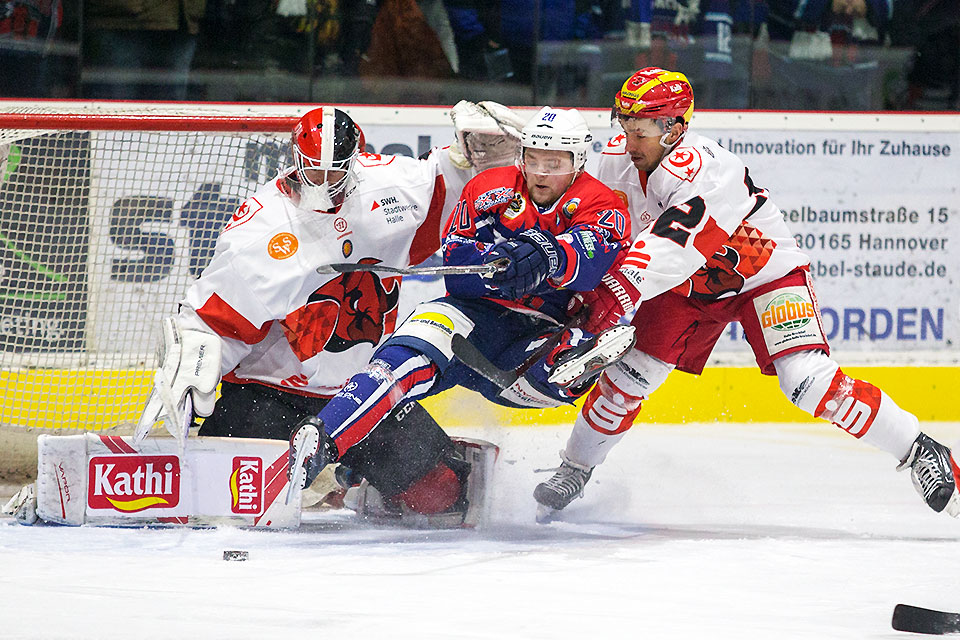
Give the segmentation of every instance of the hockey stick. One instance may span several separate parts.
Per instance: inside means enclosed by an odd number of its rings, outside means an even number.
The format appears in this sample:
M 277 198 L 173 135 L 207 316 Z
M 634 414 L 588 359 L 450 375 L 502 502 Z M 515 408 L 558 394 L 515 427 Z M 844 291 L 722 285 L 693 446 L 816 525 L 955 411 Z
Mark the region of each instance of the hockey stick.
M 474 345 L 464 336 L 455 333 L 452 340 L 452 349 L 455 356 L 468 367 L 494 384 L 502 390 L 509 388 L 535 364 L 560 342 L 565 331 L 578 325 L 586 318 L 585 310 L 575 315 L 553 333 L 529 356 L 516 369 L 509 371 L 501 369 L 494 364 Z
M 932 635 L 960 634 L 960 613 L 944 612 L 903 604 L 897 604 L 893 612 L 892 625 L 893 629 L 900 631 Z
M 488 276 L 506 269 L 509 264 L 509 258 L 501 258 L 484 264 L 472 265 L 461 265 L 422 267 L 413 267 L 401 268 L 377 264 L 361 263 L 357 264 L 351 263 L 334 263 L 317 267 L 316 272 L 320 274 L 348 273 L 357 272 L 371 272 L 394 273 L 402 275 L 431 275 L 436 276 L 478 274 Z

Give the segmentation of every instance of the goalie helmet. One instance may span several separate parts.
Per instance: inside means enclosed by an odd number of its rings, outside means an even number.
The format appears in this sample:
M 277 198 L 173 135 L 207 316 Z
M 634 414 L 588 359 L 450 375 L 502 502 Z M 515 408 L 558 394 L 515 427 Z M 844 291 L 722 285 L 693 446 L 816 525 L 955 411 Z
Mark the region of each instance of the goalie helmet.
M 586 163 L 587 153 L 594 139 L 583 116 L 575 109 L 566 110 L 544 107 L 522 129 L 521 144 L 523 149 L 541 149 L 567 151 L 572 154 L 574 172 L 582 170 Z
M 360 129 L 344 111 L 326 105 L 310 111 L 300 118 L 293 131 L 291 146 L 298 180 L 300 184 L 301 206 L 319 210 L 328 210 L 341 203 L 353 171 L 356 158 L 365 145 L 364 135 Z
M 665 124 L 667 129 L 679 120 L 685 127 L 690 123 L 694 109 L 694 99 L 692 86 L 684 74 L 653 67 L 648 67 L 638 71 L 626 80 L 615 96 L 612 116 L 622 122 L 629 118 L 648 118 L 660 122 L 662 130 Z

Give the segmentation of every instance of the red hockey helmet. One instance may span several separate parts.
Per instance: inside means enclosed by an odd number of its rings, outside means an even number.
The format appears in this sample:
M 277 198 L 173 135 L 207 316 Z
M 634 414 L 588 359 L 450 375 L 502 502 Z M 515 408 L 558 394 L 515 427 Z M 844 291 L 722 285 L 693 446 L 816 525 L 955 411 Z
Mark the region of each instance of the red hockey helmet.
M 345 189 L 356 158 L 366 144 L 362 131 L 344 111 L 327 105 L 310 111 L 300 118 L 293 131 L 291 145 L 298 178 L 301 184 L 310 187 L 326 186 L 328 195 L 332 200 Z M 327 180 L 327 171 L 343 172 L 335 175 L 333 181 Z M 324 179 L 317 179 L 318 172 Z
M 673 72 L 654 67 L 649 67 L 638 71 L 625 81 L 614 100 L 613 117 L 621 118 L 680 119 L 684 126 L 688 125 L 692 117 L 694 109 L 694 97 L 692 87 L 685 75 L 679 72 Z

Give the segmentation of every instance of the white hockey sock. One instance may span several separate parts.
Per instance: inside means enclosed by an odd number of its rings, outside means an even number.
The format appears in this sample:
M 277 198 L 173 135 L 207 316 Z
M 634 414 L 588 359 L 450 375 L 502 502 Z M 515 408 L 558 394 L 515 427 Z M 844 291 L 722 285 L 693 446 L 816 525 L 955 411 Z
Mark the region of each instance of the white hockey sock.
M 577 418 L 570 436 L 565 447 L 564 454 L 571 462 L 591 469 L 604 461 L 607 454 L 624 435 L 626 431 L 615 434 L 607 434 L 596 431 L 589 425 L 581 414 Z

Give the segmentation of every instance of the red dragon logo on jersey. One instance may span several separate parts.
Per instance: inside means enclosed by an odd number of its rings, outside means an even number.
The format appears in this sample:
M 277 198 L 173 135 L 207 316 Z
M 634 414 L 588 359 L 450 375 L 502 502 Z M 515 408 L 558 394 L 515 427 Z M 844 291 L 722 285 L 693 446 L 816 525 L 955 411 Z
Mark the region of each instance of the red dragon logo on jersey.
M 396 323 L 399 295 L 399 277 L 382 278 L 371 272 L 354 272 L 344 274 L 326 283 L 310 295 L 305 306 L 291 313 L 281 322 L 286 338 L 300 361 L 304 361 L 322 351 L 342 352 L 362 343 L 378 344 L 385 332 L 392 332 Z M 363 258 L 360 263 L 375 264 L 381 261 L 371 258 Z
M 724 244 L 718 252 L 709 258 L 704 266 L 699 269 L 685 282 L 675 288 L 677 292 L 689 297 L 707 300 L 715 300 L 727 293 L 738 293 L 744 285 L 746 278 L 736 270 L 740 263 L 740 256 L 735 249 Z

